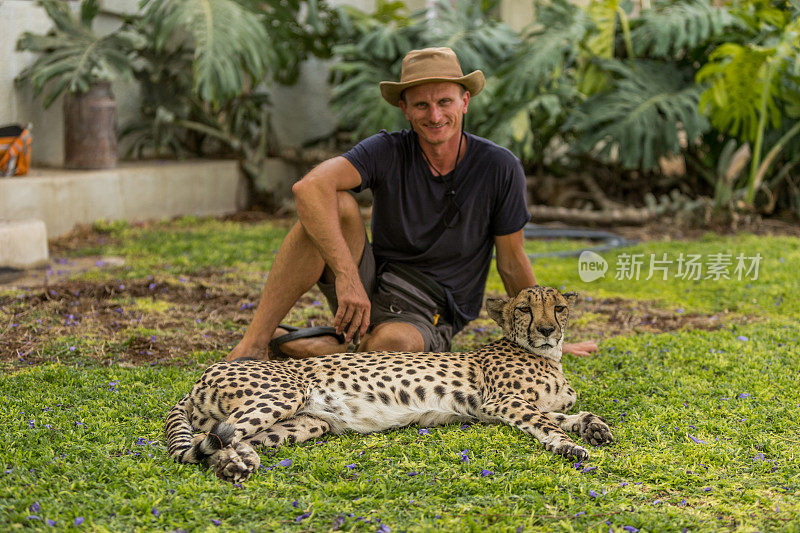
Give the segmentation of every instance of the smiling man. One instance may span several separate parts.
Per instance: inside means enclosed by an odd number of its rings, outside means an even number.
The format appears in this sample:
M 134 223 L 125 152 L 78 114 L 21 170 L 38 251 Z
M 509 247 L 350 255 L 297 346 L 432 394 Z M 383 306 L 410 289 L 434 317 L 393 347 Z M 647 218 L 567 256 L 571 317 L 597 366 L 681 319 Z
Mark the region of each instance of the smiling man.
M 522 228 L 530 219 L 525 200 L 525 176 L 519 160 L 508 150 L 462 130 L 470 99 L 482 91 L 485 78 L 480 70 L 464 76 L 455 53 L 450 48 L 431 48 L 409 52 L 402 62 L 401 81 L 380 83 L 381 96 L 389 103 L 400 108 L 411 125 L 411 130 L 379 133 L 362 141 L 346 154 L 321 163 L 293 186 L 299 219 L 280 247 L 264 288 L 258 309 L 241 342 L 229 353 L 228 360 L 246 356 L 266 359 L 271 354 L 299 357 L 342 352 L 353 339 L 360 340 L 357 350 L 449 351 L 451 337 L 479 314 L 493 250 L 497 250 L 497 268 L 508 294 L 513 297 L 522 289 L 537 284 L 523 245 Z M 322 289 L 335 315 L 333 328 L 296 329 L 279 324 L 301 295 L 316 284 Z M 369 189 L 373 192 L 372 244 L 367 238 L 358 206 L 349 191 Z M 593 341 L 563 346 L 563 352 L 585 355 L 598 349 Z

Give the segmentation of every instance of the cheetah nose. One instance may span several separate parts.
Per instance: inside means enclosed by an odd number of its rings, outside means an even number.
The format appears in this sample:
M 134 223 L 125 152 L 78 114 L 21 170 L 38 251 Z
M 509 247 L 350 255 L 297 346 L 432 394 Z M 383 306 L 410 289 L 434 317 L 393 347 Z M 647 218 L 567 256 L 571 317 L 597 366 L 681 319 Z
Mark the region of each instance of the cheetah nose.
M 544 337 L 548 337 L 551 333 L 552 334 L 555 329 L 555 327 L 551 326 L 537 326 L 537 331 L 541 333 Z

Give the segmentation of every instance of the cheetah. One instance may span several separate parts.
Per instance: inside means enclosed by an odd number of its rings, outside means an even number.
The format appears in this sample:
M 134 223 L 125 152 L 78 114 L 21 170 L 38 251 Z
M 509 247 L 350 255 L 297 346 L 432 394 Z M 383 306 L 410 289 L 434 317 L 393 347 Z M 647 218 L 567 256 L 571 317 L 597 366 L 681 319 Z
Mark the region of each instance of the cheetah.
M 243 359 L 211 365 L 188 393 L 171 410 L 165 423 L 169 454 L 180 463 L 201 463 L 212 468 L 223 481 L 243 482 L 261 465 L 254 445 L 278 446 L 351 430 L 363 434 L 411 425 L 432 426 L 458 422 L 506 423 L 534 436 L 552 453 L 581 460 L 589 459 L 588 450 L 572 441 L 565 431 L 577 433 L 583 440 L 596 447 L 613 441 L 611 430 L 602 418 L 587 411 L 564 415 L 576 402 L 576 392 L 569 386 L 562 372 L 561 348 L 571 306 L 575 303 L 578 294 L 538 286 L 522 290 L 515 298 L 488 298 L 485 305 L 491 318 L 501 326 L 504 338 L 471 352 L 453 353 L 368 352 L 327 355 L 298 360 L 274 361 Z

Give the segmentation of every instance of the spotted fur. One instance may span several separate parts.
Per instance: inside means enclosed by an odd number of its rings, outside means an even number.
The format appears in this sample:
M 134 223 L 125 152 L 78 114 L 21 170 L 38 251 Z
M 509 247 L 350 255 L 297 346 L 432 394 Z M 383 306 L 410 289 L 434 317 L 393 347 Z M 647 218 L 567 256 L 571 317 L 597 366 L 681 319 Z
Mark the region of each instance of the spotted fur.
M 319 356 L 300 360 L 278 361 L 241 360 L 217 363 L 208 368 L 189 393 L 171 411 L 165 423 L 169 453 L 179 462 L 209 464 L 223 480 L 244 481 L 258 467 L 259 459 L 253 445 L 278 446 L 288 442 L 301 442 L 329 432 L 337 434 L 349 430 L 366 433 L 417 424 L 427 426 L 468 421 L 509 424 L 537 438 L 550 452 L 583 460 L 589 457 L 588 450 L 572 441 L 565 431 L 575 432 L 593 446 L 612 442 L 611 430 L 601 418 L 589 412 L 562 414 L 573 406 L 577 396 L 562 374 L 561 347 L 575 293 L 561 294 L 552 288 L 538 287 L 522 290 L 515 298 L 489 298 L 486 305 L 490 316 L 503 328 L 504 337 L 473 352 L 455 353 L 376 352 Z

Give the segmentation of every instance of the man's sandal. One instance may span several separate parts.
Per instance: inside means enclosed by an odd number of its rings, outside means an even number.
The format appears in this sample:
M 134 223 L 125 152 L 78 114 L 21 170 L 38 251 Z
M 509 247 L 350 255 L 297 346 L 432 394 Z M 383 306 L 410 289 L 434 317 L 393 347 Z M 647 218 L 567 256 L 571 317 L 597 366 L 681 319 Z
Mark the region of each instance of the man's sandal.
M 281 345 L 298 339 L 313 338 L 328 336 L 336 338 L 338 342 L 343 344 L 346 341 L 344 335 L 336 332 L 335 328 L 327 326 L 319 327 L 302 328 L 283 324 L 277 326 L 289 332 L 274 338 L 269 342 L 269 348 L 272 355 L 279 357 L 290 358 L 280 348 Z

